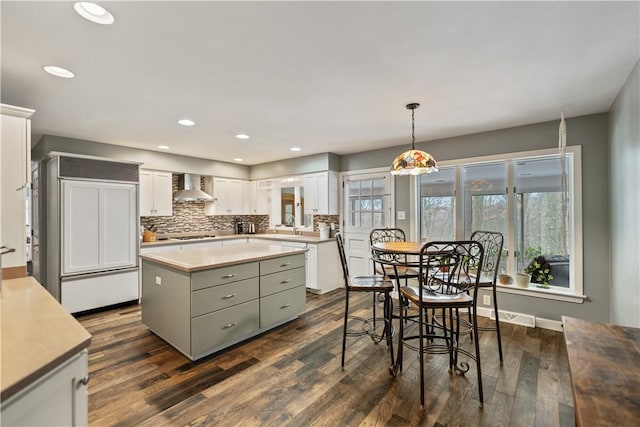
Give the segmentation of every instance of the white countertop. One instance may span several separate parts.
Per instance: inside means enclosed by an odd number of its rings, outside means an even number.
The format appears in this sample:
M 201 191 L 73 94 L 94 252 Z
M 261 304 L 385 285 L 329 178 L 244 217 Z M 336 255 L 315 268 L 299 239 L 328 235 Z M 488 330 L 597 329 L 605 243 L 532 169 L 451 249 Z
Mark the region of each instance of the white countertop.
M 24 278 L 2 281 L 2 291 L 0 295 L 1 331 L 2 340 L 1 349 L 1 399 L 5 400 L 90 345 L 91 336 L 74 317 L 69 314 L 32 276 Z
M 141 257 L 144 260 L 167 266 L 182 271 L 191 272 L 231 265 L 290 255 L 306 253 L 307 249 L 302 249 L 262 244 L 248 244 L 244 245 L 235 245 L 224 247 L 217 247 L 186 249 L 179 251 L 169 251 L 151 254 L 142 254 Z
M 158 240 L 154 242 L 145 242 L 141 243 L 141 248 L 192 243 L 197 242 L 244 239 L 249 238 L 253 239 L 309 243 L 314 244 L 328 242 L 336 242 L 334 237 L 323 239 L 316 235 L 304 234 L 299 235 L 264 233 L 262 234 L 249 234 L 227 235 L 223 235 L 212 237 L 207 237 L 189 240 L 181 240 L 171 237 L 165 240 Z

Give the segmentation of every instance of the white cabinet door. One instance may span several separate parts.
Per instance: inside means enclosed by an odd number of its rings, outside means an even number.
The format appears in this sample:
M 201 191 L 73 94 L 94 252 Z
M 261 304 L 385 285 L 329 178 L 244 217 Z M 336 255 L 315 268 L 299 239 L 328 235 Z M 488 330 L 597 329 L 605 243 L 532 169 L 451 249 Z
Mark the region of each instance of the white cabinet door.
M 10 426 L 88 426 L 88 395 L 87 391 L 88 369 L 88 361 L 87 350 L 81 352 L 30 385 L 8 400 L 3 402 L 1 417 L 3 425 Z
M 257 188 L 256 181 L 243 181 L 243 208 L 242 210 L 244 214 L 251 215 L 257 214 Z
M 107 183 L 84 181 L 62 180 L 62 254 L 62 275 L 66 275 L 98 270 L 131 267 L 136 266 L 137 225 L 136 216 L 136 187 L 132 184 Z
M 256 214 L 265 215 L 270 214 L 272 186 L 272 182 L 269 180 L 262 180 L 256 182 Z
M 154 216 L 154 202 L 153 179 L 153 173 L 154 172 L 140 169 L 139 172 L 139 187 L 140 209 L 140 216 Z
M 140 195 L 140 216 L 172 216 L 172 173 L 170 172 L 145 170 L 141 169 L 139 173 Z
M 318 187 L 318 177 L 315 173 L 310 175 L 306 175 L 303 177 L 304 195 L 304 206 L 305 214 L 317 214 L 319 206 Z
M 154 206 L 155 211 L 154 216 L 173 216 L 172 206 L 173 202 L 172 197 L 172 172 L 154 172 L 153 188 Z
M 228 180 L 227 183 L 227 191 L 226 193 L 227 207 L 229 210 L 228 214 L 242 214 L 244 205 L 244 194 L 243 192 L 244 188 L 243 181 L 239 180 Z
M 307 244 L 306 263 L 306 287 L 313 289 L 319 289 L 318 280 L 318 259 L 317 255 L 318 251 L 318 245 L 314 244 Z

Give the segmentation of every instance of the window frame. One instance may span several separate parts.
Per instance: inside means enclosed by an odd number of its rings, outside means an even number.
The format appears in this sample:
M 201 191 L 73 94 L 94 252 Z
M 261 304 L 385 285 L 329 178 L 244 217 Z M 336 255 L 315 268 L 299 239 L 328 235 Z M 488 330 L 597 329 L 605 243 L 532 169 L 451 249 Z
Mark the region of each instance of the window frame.
M 571 257 L 570 268 L 570 287 L 565 289 L 554 287 L 549 289 L 539 288 L 520 288 L 513 285 L 503 285 L 497 284 L 497 291 L 502 292 L 577 303 L 583 303 L 587 298 L 584 294 L 583 267 L 582 214 L 582 169 L 581 148 L 580 144 L 566 147 L 566 153 L 573 155 L 572 174 L 570 178 L 572 189 L 570 200 L 570 222 L 573 226 L 571 231 L 570 248 Z M 554 156 L 559 154 L 558 149 L 536 150 L 450 160 L 438 162 L 440 167 L 456 167 L 455 199 L 456 209 L 456 239 L 464 239 L 464 227 L 462 167 L 468 165 L 501 161 L 507 161 L 507 235 L 505 239 L 506 246 L 510 248 L 516 248 L 516 242 L 514 206 L 516 194 L 514 164 L 517 159 Z M 413 206 L 415 213 L 412 224 L 415 231 L 412 235 L 420 236 L 421 216 L 419 176 L 414 176 L 412 182 Z M 507 273 L 515 280 L 515 264 L 513 259 L 509 259 Z M 512 250 L 509 256 L 514 257 Z

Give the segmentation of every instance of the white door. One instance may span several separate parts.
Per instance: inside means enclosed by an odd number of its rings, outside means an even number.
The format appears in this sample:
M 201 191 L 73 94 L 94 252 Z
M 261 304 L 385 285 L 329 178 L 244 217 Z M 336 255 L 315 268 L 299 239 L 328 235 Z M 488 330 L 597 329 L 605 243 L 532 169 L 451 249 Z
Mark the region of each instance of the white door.
M 373 268 L 370 259 L 369 234 L 373 228 L 392 227 L 392 204 L 391 183 L 392 177 L 388 171 L 381 172 L 343 175 L 343 224 L 342 231 L 350 275 L 363 275 L 372 274 Z

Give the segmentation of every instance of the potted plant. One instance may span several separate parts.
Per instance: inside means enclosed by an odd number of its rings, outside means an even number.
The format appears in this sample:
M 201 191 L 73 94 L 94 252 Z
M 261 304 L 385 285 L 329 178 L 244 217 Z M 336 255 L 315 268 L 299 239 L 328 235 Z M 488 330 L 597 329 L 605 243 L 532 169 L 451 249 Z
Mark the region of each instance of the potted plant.
M 531 275 L 531 280 L 533 283 L 537 283 L 539 287 L 544 288 L 549 288 L 549 282 L 553 279 L 553 275 L 551 273 L 551 267 L 549 263 L 545 260 L 544 256 L 539 256 L 534 258 L 524 270 L 524 272 Z
M 529 286 L 530 280 L 531 275 L 528 273 L 519 272 L 517 273 L 516 274 L 516 283 L 518 287 L 526 288 Z

